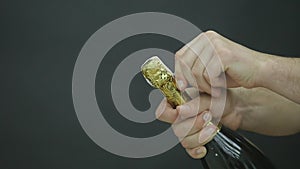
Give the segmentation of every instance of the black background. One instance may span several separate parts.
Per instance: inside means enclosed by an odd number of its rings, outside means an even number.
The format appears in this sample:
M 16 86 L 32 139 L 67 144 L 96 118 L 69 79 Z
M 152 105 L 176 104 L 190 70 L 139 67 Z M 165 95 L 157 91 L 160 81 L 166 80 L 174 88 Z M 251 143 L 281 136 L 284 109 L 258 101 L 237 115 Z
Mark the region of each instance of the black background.
M 88 38 L 97 30 L 107 23 L 122 16 L 138 12 L 152 11 L 170 13 L 184 18 L 193 23 L 203 30 L 213 29 L 235 41 L 253 49 L 269 53 L 287 56 L 300 56 L 299 40 L 300 36 L 300 15 L 299 11 L 300 3 L 294 3 L 286 1 L 221 1 L 190 1 L 178 0 L 144 1 L 140 0 L 132 1 L 80 1 L 76 0 L 62 1 L 55 0 L 49 1 L 18 1 L 0 0 L 0 16 L 1 20 L 0 33 L 0 71 L 1 75 L 0 130 L 0 169 L 35 168 L 55 169 L 72 168 L 86 169 L 107 168 L 174 168 L 201 168 L 200 161 L 189 158 L 180 145 L 165 153 L 154 157 L 143 159 L 131 159 L 113 155 L 102 149 L 92 142 L 82 129 L 77 119 L 72 102 L 72 73 L 76 59 L 82 47 Z M 270 137 L 244 132 L 242 133 L 260 147 L 278 168 L 287 169 L 299 168 L 300 135 L 281 137 Z M 181 44 L 165 37 L 150 35 L 142 35 L 126 39 L 115 46 L 108 55 L 113 55 L 117 58 L 121 59 L 130 53 L 136 50 L 149 47 L 160 47 L 174 52 L 180 48 Z M 167 125 L 156 121 L 145 126 L 127 121 L 112 110 L 111 116 L 106 116 L 112 125 L 121 132 L 142 137 L 161 132 Z M 104 71 L 104 75 L 98 73 L 96 82 L 97 86 L 96 93 L 99 98 L 102 90 L 109 90 L 102 83 L 109 82 L 111 77 L 106 74 L 113 70 L 110 66 L 122 61 L 108 59 L 107 64 L 100 66 L 98 72 Z M 138 101 L 133 98 L 131 102 L 138 107 L 142 105 L 140 109 L 146 109 L 147 105 L 142 100 Z M 141 86 L 141 78 L 137 77 L 136 86 Z

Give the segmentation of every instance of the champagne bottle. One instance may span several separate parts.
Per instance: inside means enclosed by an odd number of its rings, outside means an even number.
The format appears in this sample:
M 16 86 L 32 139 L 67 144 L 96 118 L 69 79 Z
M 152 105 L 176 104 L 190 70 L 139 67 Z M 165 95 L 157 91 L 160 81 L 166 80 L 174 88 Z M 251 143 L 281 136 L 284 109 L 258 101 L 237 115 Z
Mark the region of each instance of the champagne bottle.
M 219 125 L 218 126 L 220 130 L 217 130 L 214 137 L 212 141 L 211 141 L 205 145 L 208 151 L 205 157 L 201 161 L 203 168 L 208 169 L 273 169 L 275 168 L 270 161 L 255 145 L 245 138 L 237 133 L 223 126 Z M 172 72 L 171 72 L 156 55 L 146 61 L 141 68 L 142 73 L 145 78 L 150 85 L 161 90 L 161 91 L 167 99 L 170 104 L 175 107 L 179 105 L 183 104 L 188 100 L 186 95 L 181 93 L 176 86 L 176 82 Z

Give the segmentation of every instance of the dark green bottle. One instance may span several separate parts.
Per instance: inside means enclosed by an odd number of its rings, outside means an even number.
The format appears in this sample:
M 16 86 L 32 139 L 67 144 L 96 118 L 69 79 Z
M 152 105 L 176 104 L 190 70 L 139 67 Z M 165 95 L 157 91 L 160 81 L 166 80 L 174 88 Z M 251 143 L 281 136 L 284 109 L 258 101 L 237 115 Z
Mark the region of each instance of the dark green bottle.
M 207 150 L 208 150 L 207 154 L 201 161 L 204 169 L 275 169 L 275 168 L 268 158 L 252 143 L 244 137 L 233 131 L 229 129 L 224 126 L 222 126 L 221 130 L 217 133 L 213 140 L 206 145 Z

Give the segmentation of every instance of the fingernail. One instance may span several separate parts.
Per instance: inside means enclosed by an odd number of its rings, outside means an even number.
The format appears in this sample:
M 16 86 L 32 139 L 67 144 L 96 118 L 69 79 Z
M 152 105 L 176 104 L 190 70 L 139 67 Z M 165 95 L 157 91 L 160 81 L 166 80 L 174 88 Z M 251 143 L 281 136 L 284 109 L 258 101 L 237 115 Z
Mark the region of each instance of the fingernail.
M 203 153 L 203 148 L 201 147 L 197 149 L 196 150 L 196 154 L 198 154 L 198 155 Z
M 209 121 L 211 121 L 212 117 L 210 112 L 206 111 L 205 111 L 202 117 L 206 125 Z
M 209 126 L 208 126 L 202 129 L 202 130 L 199 135 L 199 143 L 201 143 L 201 144 L 206 142 L 210 137 L 212 137 L 215 131 L 215 128 L 211 125 Z
M 184 82 L 182 80 L 178 80 L 177 83 L 177 87 L 180 89 L 178 90 L 183 90 L 184 88 Z
M 159 118 L 164 111 L 166 106 L 166 99 L 164 98 L 157 108 L 156 110 L 156 114 L 155 112 L 156 115 L 156 118 Z

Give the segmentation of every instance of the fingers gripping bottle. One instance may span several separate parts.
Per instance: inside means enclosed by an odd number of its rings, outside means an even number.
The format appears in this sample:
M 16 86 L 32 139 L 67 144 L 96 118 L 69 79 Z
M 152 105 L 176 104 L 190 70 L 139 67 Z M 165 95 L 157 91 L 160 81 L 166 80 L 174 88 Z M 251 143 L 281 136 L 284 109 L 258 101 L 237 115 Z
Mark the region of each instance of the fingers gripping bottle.
M 267 157 L 252 143 L 248 140 L 242 136 L 235 132 L 225 127 L 219 127 L 222 125 L 218 125 L 219 129 L 216 133 L 212 141 L 211 141 L 205 145 L 208 151 L 205 157 L 201 161 L 202 165 L 204 169 L 274 169 L 274 167 Z M 154 56 L 145 61 L 141 68 L 142 73 L 148 83 L 155 88 L 160 89 L 163 94 L 174 108 L 179 105 L 184 104 L 188 99 L 186 94 L 181 92 L 176 86 L 176 82 L 172 72 L 171 72 L 157 56 Z

